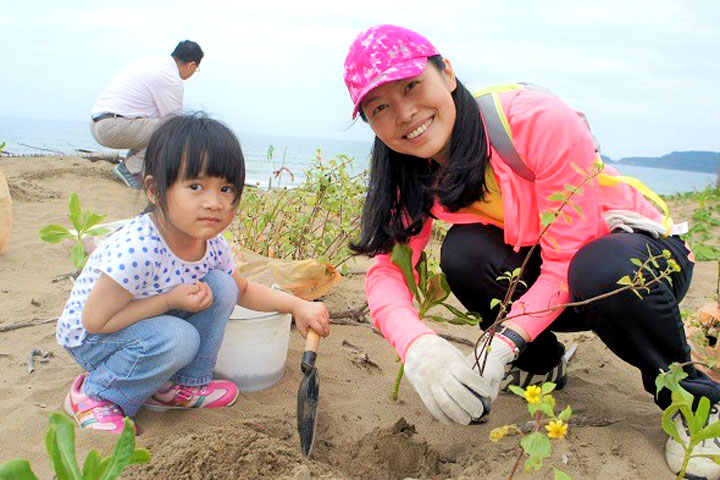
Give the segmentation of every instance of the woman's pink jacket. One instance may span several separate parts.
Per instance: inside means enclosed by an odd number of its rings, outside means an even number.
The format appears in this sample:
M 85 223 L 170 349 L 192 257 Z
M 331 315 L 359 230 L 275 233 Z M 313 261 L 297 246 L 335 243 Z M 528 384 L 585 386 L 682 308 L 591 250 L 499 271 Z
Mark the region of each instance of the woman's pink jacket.
M 548 200 L 553 193 L 564 192 L 566 185 L 577 186 L 583 182 L 585 176 L 573 168 L 573 164 L 589 174 L 597 170 L 594 166 L 598 158 L 588 127 L 574 110 L 552 95 L 528 90 L 514 90 L 500 94 L 500 100 L 511 130 L 515 148 L 536 177 L 534 182 L 521 178 L 492 149 L 490 163 L 501 191 L 504 216 L 504 225 L 481 215 L 464 213 L 450 213 L 436 202 L 432 212 L 437 219 L 454 224 L 493 224 L 504 229 L 504 241 L 516 249 L 536 243 L 542 228 L 540 218 L 542 213 L 557 207 L 560 202 Z M 541 273 L 525 294 L 513 303 L 509 316 L 522 315 L 513 319 L 534 338 L 547 327 L 561 313 L 561 309 L 547 311 L 550 307 L 569 302 L 567 279 L 568 266 L 575 253 L 589 241 L 610 233 L 601 213 L 607 210 L 632 210 L 658 222 L 662 220 L 660 212 L 635 189 L 623 183 L 612 186 L 602 186 L 594 179 L 571 199 L 580 208 L 581 214 L 568 205 L 562 211 L 570 217 L 569 222 L 559 217 L 540 240 L 542 262 Z M 420 320 L 400 271 L 392 262 L 389 254 L 379 254 L 368 271 L 365 284 L 368 303 L 374 322 L 404 361 L 407 349 L 417 337 L 435 332 Z M 420 233 L 409 242 L 413 252 L 413 265 L 417 262 L 430 237 L 432 219 L 428 219 Z M 606 165 L 602 174 L 617 175 L 617 171 Z M 545 312 L 529 315 L 523 313 L 545 310 Z

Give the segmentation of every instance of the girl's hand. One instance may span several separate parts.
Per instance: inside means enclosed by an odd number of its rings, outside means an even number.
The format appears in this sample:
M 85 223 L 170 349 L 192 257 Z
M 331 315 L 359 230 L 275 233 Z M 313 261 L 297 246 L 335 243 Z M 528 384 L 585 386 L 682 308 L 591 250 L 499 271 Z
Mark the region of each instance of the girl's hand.
M 329 314 L 324 304 L 320 302 L 313 302 L 297 299 L 291 312 L 300 333 L 305 338 L 309 327 L 311 328 L 322 337 L 327 337 L 330 332 L 329 327 L 330 323 Z
M 206 309 L 213 303 L 213 296 L 210 288 L 208 284 L 204 282 L 197 282 L 193 284 L 185 284 L 177 286 L 164 295 L 167 295 L 166 300 L 169 310 L 175 309 L 192 312 L 198 312 Z

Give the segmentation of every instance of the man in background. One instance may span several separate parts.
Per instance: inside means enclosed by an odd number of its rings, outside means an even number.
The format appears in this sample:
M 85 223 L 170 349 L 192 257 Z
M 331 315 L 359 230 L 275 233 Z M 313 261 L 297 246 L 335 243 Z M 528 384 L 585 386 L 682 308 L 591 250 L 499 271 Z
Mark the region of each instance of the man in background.
M 97 99 L 91 111 L 91 133 L 98 143 L 108 148 L 121 149 L 130 149 L 127 157 L 114 168 L 114 175 L 128 186 L 137 189 L 141 188 L 145 149 L 154 130 L 169 116 L 182 113 L 183 101 L 183 81 L 188 79 L 197 71 L 204 54 L 199 45 L 193 41 L 185 40 L 179 43 L 170 56 L 145 58 L 137 60 L 115 78 Z

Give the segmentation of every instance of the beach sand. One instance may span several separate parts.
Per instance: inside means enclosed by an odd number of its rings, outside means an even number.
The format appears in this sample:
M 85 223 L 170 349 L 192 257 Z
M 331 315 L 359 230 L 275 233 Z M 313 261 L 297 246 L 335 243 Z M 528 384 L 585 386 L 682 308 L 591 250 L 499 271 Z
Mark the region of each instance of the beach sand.
M 302 376 L 299 366 L 304 341 L 293 328 L 285 376 L 279 383 L 265 391 L 241 394 L 237 403 L 228 409 L 158 413 L 141 410 L 136 419 L 142 431 L 137 444 L 150 450 L 154 458 L 150 465 L 130 468 L 123 478 L 150 479 L 223 479 L 240 478 L 305 479 L 506 478 L 517 456 L 517 436 L 492 444 L 487 437 L 492 428 L 529 419 L 523 400 L 503 393 L 495 403 L 488 423 L 470 426 L 444 425 L 433 419 L 407 381 L 403 381 L 398 402 L 388 400 L 398 366 L 393 348 L 367 325 L 333 325 L 331 336 L 321 342 L 317 363 L 320 386 L 316 440 L 311 460 L 302 459 L 295 423 L 296 392 Z M 71 289 L 69 250 L 40 241 L 38 230 L 48 223 L 66 224 L 67 202 L 72 191 L 78 193 L 84 208 L 108 215 L 107 222 L 136 215 L 144 206 L 144 199 L 113 179 L 110 164 L 73 157 L 1 158 L 0 165 L 7 177 L 13 198 L 14 230 L 9 248 L 0 254 L 0 328 L 22 321 L 51 319 L 58 316 Z M 660 412 L 642 388 L 639 373 L 616 357 L 591 333 L 560 335 L 565 344 L 579 343 L 577 351 L 569 366 L 568 386 L 556 395 L 559 407 L 571 404 L 575 415 L 602 426 L 572 426 L 566 440 L 553 441 L 554 453 L 539 473 L 518 473 L 515 478 L 551 478 L 553 464 L 577 479 L 673 479 L 664 462 L 665 435 L 660 427 Z M 63 398 L 81 369 L 56 342 L 53 322 L 0 333 L 0 413 L 0 463 L 19 456 L 29 459 L 40 479 L 53 477 L 43 444 L 49 413 L 62 410 Z M 364 302 L 363 275 L 348 275 L 325 299 L 332 313 L 359 306 Z M 715 282 L 716 265 L 705 262 L 697 266 L 693 286 L 682 307 L 691 310 L 711 298 Z M 92 447 L 109 455 L 116 437 L 98 432 L 77 431 L 77 444 L 81 461 Z M 36 360 L 35 371 L 28 374 L 26 358 L 34 347 L 53 352 L 45 363 Z M 475 341 L 478 330 L 444 325 L 437 330 Z

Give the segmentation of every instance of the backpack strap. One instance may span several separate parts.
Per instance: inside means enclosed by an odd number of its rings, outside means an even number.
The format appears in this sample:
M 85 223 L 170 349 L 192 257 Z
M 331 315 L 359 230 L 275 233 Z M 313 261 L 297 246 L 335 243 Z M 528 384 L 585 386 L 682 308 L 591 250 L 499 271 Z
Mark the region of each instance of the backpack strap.
M 511 131 L 498 96 L 499 93 L 520 89 L 525 89 L 552 94 L 548 89 L 529 83 L 518 83 L 495 86 L 473 93 L 484 121 L 491 144 L 503 161 L 520 177 L 531 182 L 535 182 L 535 175 L 524 162 L 515 148 L 513 143 Z M 663 224 L 669 234 L 673 225 L 667 205 L 662 198 L 636 178 L 625 176 L 600 173 L 598 177 L 598 184 L 602 186 L 613 186 L 621 183 L 630 185 L 639 191 L 657 207 L 663 214 Z M 593 135 L 598 161 L 602 161 L 599 152 L 599 146 Z M 584 121 L 590 130 L 587 120 L 583 113 L 578 113 Z
M 517 174 L 522 178 L 531 182 L 535 181 L 535 174 L 523 161 L 514 146 L 509 126 L 506 118 L 502 110 L 498 96 L 498 89 L 493 89 L 484 90 L 474 95 L 483 118 L 491 144 L 504 162 Z M 520 88 L 524 88 L 519 85 L 508 85 L 501 87 L 503 91 Z

